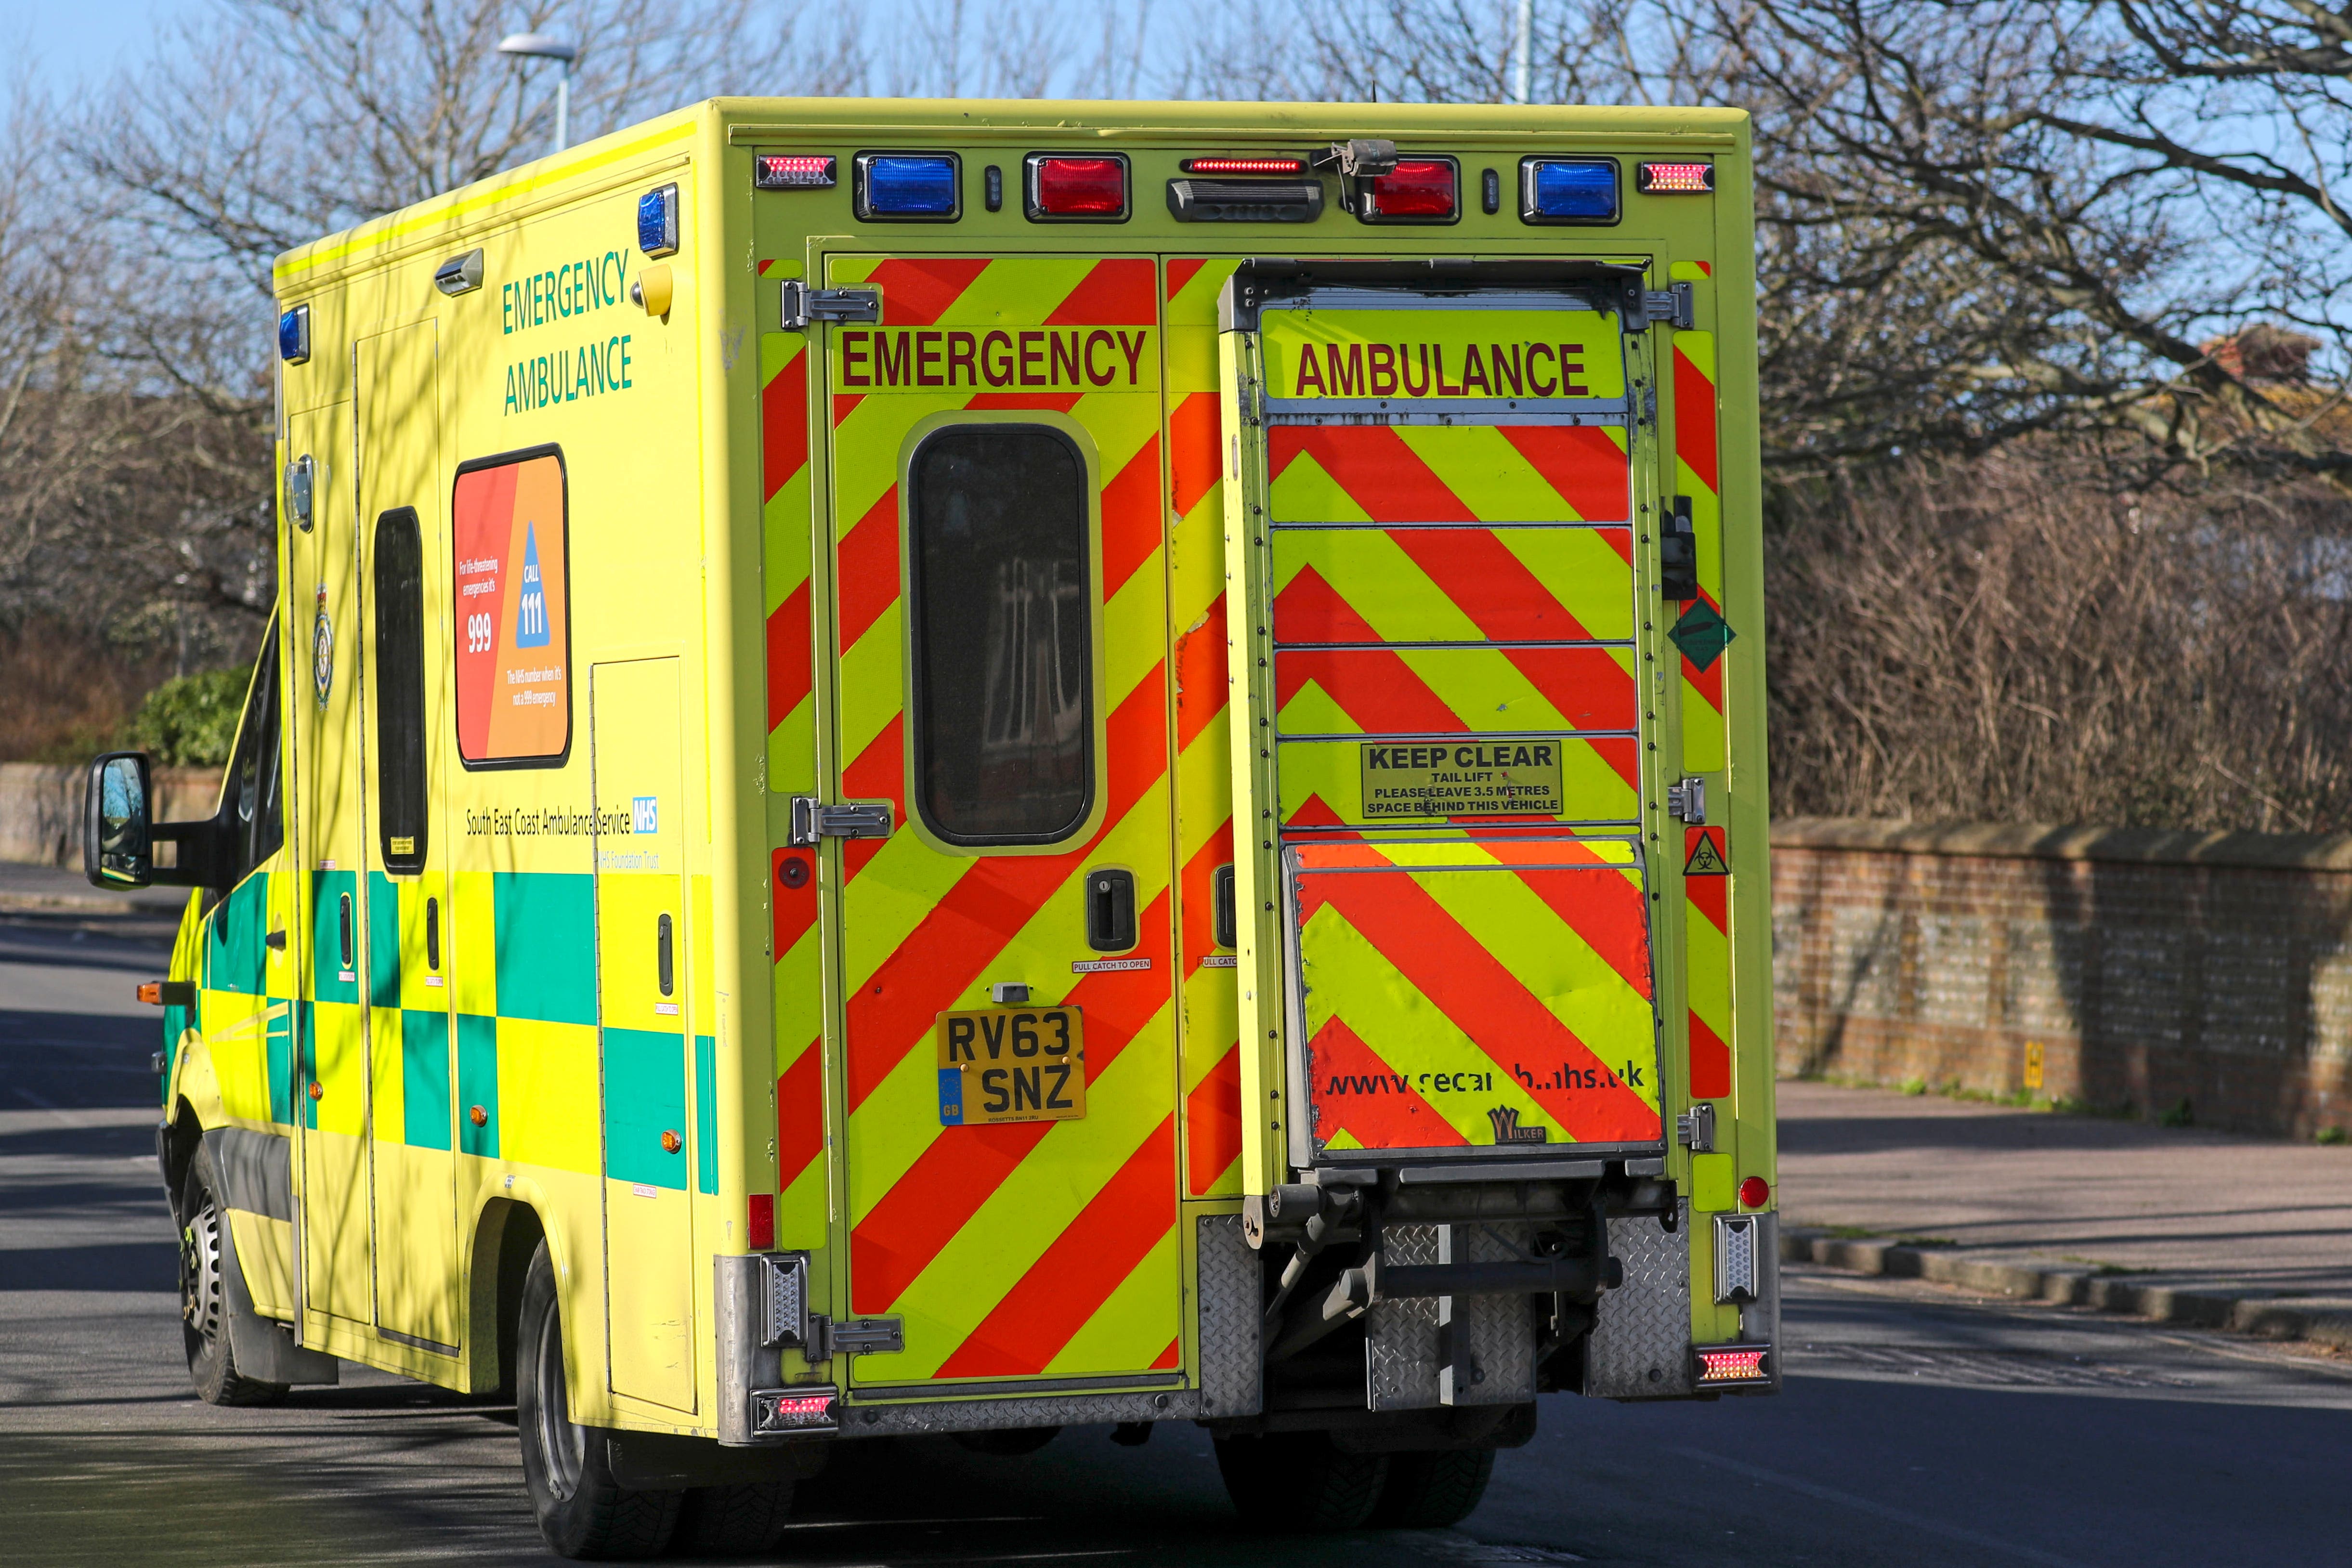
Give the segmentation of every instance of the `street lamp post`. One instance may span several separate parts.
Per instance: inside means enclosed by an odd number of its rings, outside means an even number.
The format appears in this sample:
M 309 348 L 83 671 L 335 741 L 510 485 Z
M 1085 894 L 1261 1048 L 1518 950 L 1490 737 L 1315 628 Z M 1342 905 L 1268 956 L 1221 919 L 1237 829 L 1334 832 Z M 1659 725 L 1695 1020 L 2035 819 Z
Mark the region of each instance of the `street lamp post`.
M 560 63 L 562 68 L 557 88 L 556 123 L 552 151 L 561 152 L 568 143 L 569 78 L 578 52 L 575 47 L 547 34 L 525 33 L 508 36 L 497 47 L 500 53 L 522 58 L 551 59 Z

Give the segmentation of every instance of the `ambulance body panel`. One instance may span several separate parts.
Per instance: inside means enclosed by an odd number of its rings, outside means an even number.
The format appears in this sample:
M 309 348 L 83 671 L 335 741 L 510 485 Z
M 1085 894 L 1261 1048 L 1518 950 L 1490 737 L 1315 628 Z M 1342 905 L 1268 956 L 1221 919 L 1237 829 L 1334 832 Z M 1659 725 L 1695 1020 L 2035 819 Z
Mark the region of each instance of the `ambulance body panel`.
M 572 1418 L 748 1447 L 824 1436 L 1193 1417 L 1231 1434 L 1316 1428 L 1404 1447 L 1523 1441 L 1540 1389 L 1639 1398 L 1777 1385 L 1762 668 L 1748 126 L 1728 112 L 1322 106 L 921 104 L 722 100 L 656 120 L 281 258 L 280 607 L 241 744 L 280 757 L 282 834 L 193 905 L 173 964 L 163 1149 L 239 1149 L 227 1213 L 253 1308 L 289 1344 L 477 1391 L 506 1375 L 520 1249 L 543 1240 L 558 1279 Z M 1611 197 L 1611 216 L 1579 226 L 1539 221 L 1548 159 Z M 1381 221 L 1388 169 L 1453 185 L 1440 221 Z M 1117 207 L 1052 211 L 1063 155 Z

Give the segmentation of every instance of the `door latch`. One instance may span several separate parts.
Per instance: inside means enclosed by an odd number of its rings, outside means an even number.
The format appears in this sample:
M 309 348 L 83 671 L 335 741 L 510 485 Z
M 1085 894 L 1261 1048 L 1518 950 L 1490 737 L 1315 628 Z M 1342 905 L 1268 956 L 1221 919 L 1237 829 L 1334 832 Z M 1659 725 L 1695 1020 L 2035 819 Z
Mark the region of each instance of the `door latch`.
M 812 847 L 827 837 L 854 838 L 888 838 L 892 832 L 892 811 L 890 802 L 822 804 L 814 796 L 792 796 L 792 813 L 788 843 L 792 847 Z
M 1666 794 L 1667 811 L 1669 815 L 1687 825 L 1698 826 L 1706 823 L 1706 780 L 1701 777 L 1686 777 L 1669 784 Z
M 782 329 L 788 331 L 805 331 L 812 323 L 879 322 L 881 308 L 880 291 L 870 289 L 813 289 L 803 280 L 787 280 L 782 283 Z
M 1643 311 L 1645 323 L 1664 323 L 1678 331 L 1691 331 L 1695 324 L 1695 297 L 1693 284 L 1677 281 L 1663 290 L 1643 290 Z

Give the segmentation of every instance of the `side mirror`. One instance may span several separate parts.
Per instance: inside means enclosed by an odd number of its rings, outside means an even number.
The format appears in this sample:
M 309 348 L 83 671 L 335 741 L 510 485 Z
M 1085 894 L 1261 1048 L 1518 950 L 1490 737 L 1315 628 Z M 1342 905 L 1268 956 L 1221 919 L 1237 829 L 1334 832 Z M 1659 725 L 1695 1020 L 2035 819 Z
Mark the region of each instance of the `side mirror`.
M 84 858 L 86 878 L 94 885 L 102 888 L 137 888 L 148 885 L 152 876 L 151 829 L 152 795 L 149 758 L 142 752 L 112 752 L 99 757 L 90 766 L 85 802 Z

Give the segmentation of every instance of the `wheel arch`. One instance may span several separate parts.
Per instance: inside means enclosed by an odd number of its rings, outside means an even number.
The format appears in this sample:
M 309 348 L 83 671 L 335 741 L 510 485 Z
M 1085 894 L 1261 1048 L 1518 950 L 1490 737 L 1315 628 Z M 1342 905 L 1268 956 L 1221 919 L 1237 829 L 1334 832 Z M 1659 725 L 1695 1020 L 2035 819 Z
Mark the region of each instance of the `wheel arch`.
M 544 1240 L 561 1272 L 559 1233 L 546 1223 L 538 1206 L 544 1200 L 534 1191 L 526 1195 L 498 1194 L 486 1200 L 476 1216 L 469 1269 L 468 1316 L 466 1342 L 469 1348 L 468 1387 L 474 1392 L 509 1394 L 513 1388 L 520 1310 L 525 1279 L 536 1247 Z

